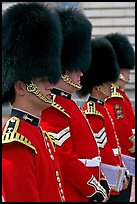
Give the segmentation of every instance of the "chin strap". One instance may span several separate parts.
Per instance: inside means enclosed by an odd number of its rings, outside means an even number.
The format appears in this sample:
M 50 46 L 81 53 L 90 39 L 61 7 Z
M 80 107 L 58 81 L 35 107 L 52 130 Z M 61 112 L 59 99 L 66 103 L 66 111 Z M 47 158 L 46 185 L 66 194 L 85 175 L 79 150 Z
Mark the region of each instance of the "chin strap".
M 70 75 L 65 74 L 60 77 L 64 80 L 63 81 L 72 86 L 75 88 L 79 89 L 78 90 L 82 88 L 82 86 L 77 84 L 74 82 L 72 80 L 69 76 Z
M 96 86 L 96 89 L 102 93 L 106 96 L 109 97 L 110 95 L 111 94 L 107 92 L 103 87 L 104 86 L 99 85 L 101 86 Z
M 35 84 L 31 81 L 31 83 L 26 85 L 27 91 L 32 93 L 38 97 L 39 98 L 46 103 L 52 104 L 53 103 L 53 99 L 49 99 L 48 97 L 44 96 Z
M 127 79 L 120 73 L 119 79 L 127 83 L 129 83 L 130 79 Z

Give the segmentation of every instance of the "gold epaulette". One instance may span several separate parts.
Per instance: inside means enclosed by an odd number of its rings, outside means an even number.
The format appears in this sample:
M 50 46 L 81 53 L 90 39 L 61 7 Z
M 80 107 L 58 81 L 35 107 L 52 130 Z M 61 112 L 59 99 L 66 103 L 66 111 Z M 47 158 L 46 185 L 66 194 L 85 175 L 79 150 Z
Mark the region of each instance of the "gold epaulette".
M 10 132 L 12 133 L 6 133 L 3 135 L 2 136 L 2 144 L 5 144 L 13 142 L 17 141 L 15 142 L 19 142 L 29 147 L 34 150 L 37 155 L 37 152 L 35 148 L 29 140 L 22 135 L 16 132 L 17 133 L 14 132 Z
M 67 113 L 62 107 L 63 106 L 61 106 L 55 102 L 53 102 L 51 106 L 52 106 L 57 109 L 63 113 L 68 117 L 70 118 L 70 117 Z
M 29 147 L 34 150 L 37 155 L 37 152 L 35 148 L 29 140 L 22 135 L 17 132 L 18 128 L 19 128 L 20 120 L 20 119 L 14 116 L 10 118 L 7 122 L 3 131 L 2 140 L 2 144 L 5 144 L 13 142 L 19 142 Z
M 118 97 L 123 99 L 123 96 L 118 92 L 117 92 L 116 88 L 118 87 L 114 84 L 112 84 L 112 88 L 111 97 L 107 97 L 109 98 L 114 97 Z
M 84 111 L 85 114 L 94 114 L 102 117 L 103 118 L 104 118 L 102 114 L 98 111 L 96 109 L 95 103 L 90 101 L 90 102 L 87 103 L 87 110 Z
M 133 144 L 132 148 L 129 149 L 130 152 L 133 153 L 135 152 L 135 135 L 132 135 L 129 139 Z
M 20 119 L 14 116 L 12 117 L 7 121 L 3 131 L 3 134 L 13 132 L 17 132 L 19 126 L 20 120 Z

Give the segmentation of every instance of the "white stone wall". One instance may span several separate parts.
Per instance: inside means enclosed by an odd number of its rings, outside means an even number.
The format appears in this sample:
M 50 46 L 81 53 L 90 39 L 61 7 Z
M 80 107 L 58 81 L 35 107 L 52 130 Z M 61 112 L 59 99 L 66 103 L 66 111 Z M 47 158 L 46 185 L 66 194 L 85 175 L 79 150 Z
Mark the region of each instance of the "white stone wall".
M 83 8 L 84 12 L 91 22 L 93 26 L 93 31 L 92 35 L 93 37 L 98 36 L 102 36 L 109 33 L 114 32 L 119 32 L 126 35 L 135 49 L 135 2 L 81 2 L 80 6 Z M 135 104 L 135 70 L 132 70 L 130 76 L 130 82 L 126 87 L 126 91 L 132 102 L 134 106 Z

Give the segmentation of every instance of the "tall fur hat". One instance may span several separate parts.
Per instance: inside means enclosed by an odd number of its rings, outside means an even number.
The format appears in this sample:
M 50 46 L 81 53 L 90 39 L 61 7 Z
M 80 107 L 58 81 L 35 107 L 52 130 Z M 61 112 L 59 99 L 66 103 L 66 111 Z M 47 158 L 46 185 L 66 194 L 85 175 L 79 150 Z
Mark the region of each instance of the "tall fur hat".
M 134 69 L 135 61 L 135 57 L 134 50 L 131 44 L 126 36 L 122 34 L 118 33 L 113 33 L 109 34 L 105 36 L 112 44 L 114 48 L 117 55 L 118 60 L 120 68 L 120 69 L 124 68 L 129 69 L 129 70 Z
M 68 7 L 69 8 L 57 9 L 59 14 L 62 26 L 63 39 L 62 58 L 62 65 L 63 73 L 65 73 L 67 69 L 68 70 L 70 71 L 75 70 L 75 71 L 80 70 L 83 72 L 87 70 L 89 68 L 91 61 L 91 43 L 92 25 L 82 11 L 76 8 Z
M 111 43 L 106 39 L 101 37 L 99 38 L 92 39 L 92 61 L 89 70 L 85 73 L 81 79 L 81 83 L 82 87 L 80 91 L 79 90 L 79 95 L 83 96 L 88 94 L 91 90 L 93 86 L 98 86 L 104 84 L 102 83 L 110 82 L 114 82 L 118 79 L 119 73 L 119 66 L 117 60 L 116 54 Z
M 2 96 L 4 99 L 3 103 L 5 103 L 8 98 L 5 98 L 4 95 L 11 90 L 16 80 L 20 80 L 26 83 L 31 81 L 32 79 L 42 77 L 47 77 L 51 83 L 55 83 L 58 81 L 61 75 L 61 58 L 62 38 L 61 25 L 58 13 L 46 5 L 39 3 L 27 2 L 29 3 L 18 3 L 8 8 L 4 13 L 2 17 Z

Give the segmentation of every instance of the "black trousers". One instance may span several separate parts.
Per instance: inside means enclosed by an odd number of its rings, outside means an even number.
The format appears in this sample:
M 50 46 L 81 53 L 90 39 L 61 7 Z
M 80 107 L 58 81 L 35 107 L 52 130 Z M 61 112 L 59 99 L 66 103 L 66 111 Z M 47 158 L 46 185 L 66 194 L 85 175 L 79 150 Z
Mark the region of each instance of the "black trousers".
M 119 196 L 120 202 L 129 202 L 130 200 L 131 193 L 132 183 L 132 178 L 131 176 L 129 184 L 127 189 L 123 190 Z
M 111 195 L 108 201 L 106 202 L 120 202 L 119 199 L 119 195 Z
M 106 202 L 129 202 L 130 200 L 131 193 L 132 181 L 132 176 L 131 178 L 127 189 L 123 190 L 122 191 L 120 194 L 121 195 L 111 195 L 108 201 Z

